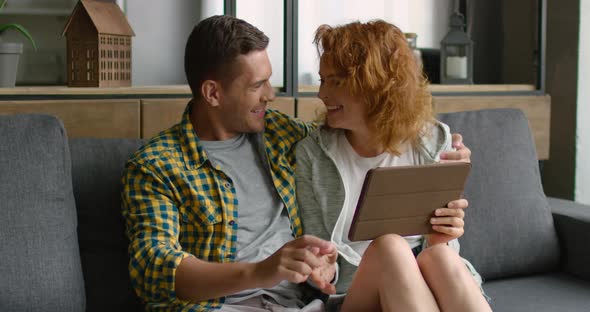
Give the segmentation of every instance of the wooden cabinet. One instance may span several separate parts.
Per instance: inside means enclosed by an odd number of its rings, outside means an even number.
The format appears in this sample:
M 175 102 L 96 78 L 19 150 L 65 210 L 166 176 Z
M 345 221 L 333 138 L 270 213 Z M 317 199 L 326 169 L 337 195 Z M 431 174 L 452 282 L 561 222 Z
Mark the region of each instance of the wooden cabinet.
M 39 113 L 55 115 L 62 120 L 70 137 L 131 138 L 149 138 L 179 121 L 190 98 L 190 92 L 186 86 L 150 88 L 146 87 L 120 88 L 28 88 L 0 89 L 0 114 L 29 113 Z M 521 95 L 496 95 L 492 93 L 451 95 L 457 94 L 456 90 L 434 94 L 433 101 L 435 113 L 498 108 L 517 108 L 522 110 L 528 118 L 537 149 L 539 159 L 549 159 L 550 107 L 551 98 L 547 95 L 538 95 L 530 93 Z M 315 97 L 279 97 L 268 106 L 306 121 L 313 121 L 323 108 L 322 101 Z M 86 97 L 89 99 L 70 99 L 74 97 Z
M 24 101 L 0 101 L 0 114 L 32 113 L 39 114 L 46 114 L 56 116 L 63 121 L 64 125 L 69 137 L 123 138 L 140 138 L 140 101 L 134 99 L 98 100 L 46 100 Z
M 186 107 L 191 98 L 181 98 L 177 99 L 141 99 L 141 138 L 149 138 L 177 123 L 178 123 Z M 292 116 L 295 116 L 295 102 L 293 98 L 287 97 L 281 97 L 270 103 L 267 107 L 281 111 Z

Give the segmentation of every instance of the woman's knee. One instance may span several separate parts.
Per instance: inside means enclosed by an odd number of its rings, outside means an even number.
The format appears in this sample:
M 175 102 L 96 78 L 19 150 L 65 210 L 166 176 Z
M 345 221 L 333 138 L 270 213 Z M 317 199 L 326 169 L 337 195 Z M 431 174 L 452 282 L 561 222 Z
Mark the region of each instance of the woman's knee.
M 410 247 L 406 240 L 402 237 L 396 234 L 386 234 L 380 236 L 371 242 L 370 246 L 382 249 L 405 249 Z
M 444 270 L 451 270 L 458 267 L 463 266 L 461 259 L 458 253 L 452 248 L 445 244 L 436 244 L 438 245 L 431 246 L 423 250 L 418 254 L 417 259 L 418 264 L 422 271 L 426 271 L 429 269 L 436 269 L 437 271 Z
M 398 235 L 394 234 L 387 234 L 379 237 L 372 241 L 365 253 L 382 256 L 384 256 L 388 258 L 403 255 L 408 252 L 411 253 L 411 249 L 409 245 L 406 240 L 402 237 Z
M 463 296 L 466 294 L 472 294 L 479 297 L 481 291 L 478 284 L 458 253 L 452 248 L 444 244 L 439 244 L 425 249 L 418 255 L 417 260 L 420 271 L 426 282 L 437 298 L 454 298 L 457 296 L 444 295 L 454 293 Z

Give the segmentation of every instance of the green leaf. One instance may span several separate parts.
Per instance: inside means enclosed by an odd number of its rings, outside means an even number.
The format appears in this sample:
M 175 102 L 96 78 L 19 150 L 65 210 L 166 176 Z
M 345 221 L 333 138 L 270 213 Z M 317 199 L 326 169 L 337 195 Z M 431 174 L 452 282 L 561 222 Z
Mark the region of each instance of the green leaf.
M 7 0 L 0 0 L 0 8 L 1 10 L 4 6 Z
M 9 29 L 14 29 L 18 31 L 23 35 L 30 41 L 36 51 L 37 49 L 36 45 L 31 35 L 24 27 L 19 24 L 13 24 L 15 23 L 11 24 L 0 25 L 0 34 Z M 0 1 L 4 1 L 2 0 L 0 0 Z

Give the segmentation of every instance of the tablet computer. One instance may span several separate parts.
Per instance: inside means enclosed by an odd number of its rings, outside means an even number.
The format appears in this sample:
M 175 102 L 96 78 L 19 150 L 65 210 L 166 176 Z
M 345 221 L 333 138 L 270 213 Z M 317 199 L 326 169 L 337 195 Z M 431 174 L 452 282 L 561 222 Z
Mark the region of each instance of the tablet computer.
M 460 199 L 472 164 L 463 162 L 455 162 L 453 163 L 443 163 L 415 166 L 381 167 L 369 170 L 365 178 L 348 235 L 349 241 L 372 240 L 384 234 L 395 233 L 403 236 L 425 234 L 433 232 L 430 220 L 437 208 L 445 207 L 451 201 Z

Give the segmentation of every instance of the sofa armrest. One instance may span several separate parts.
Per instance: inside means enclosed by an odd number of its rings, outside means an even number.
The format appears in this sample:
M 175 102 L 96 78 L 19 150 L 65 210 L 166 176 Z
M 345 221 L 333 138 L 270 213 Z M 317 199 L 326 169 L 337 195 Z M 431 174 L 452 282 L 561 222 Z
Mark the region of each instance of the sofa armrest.
M 559 237 L 561 247 L 562 263 L 564 271 L 586 280 L 590 280 L 590 266 L 587 265 L 590 263 L 590 248 L 586 248 L 590 237 L 590 206 L 577 203 L 572 201 L 548 197 L 551 208 L 557 233 Z

